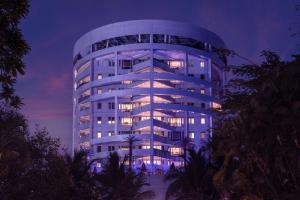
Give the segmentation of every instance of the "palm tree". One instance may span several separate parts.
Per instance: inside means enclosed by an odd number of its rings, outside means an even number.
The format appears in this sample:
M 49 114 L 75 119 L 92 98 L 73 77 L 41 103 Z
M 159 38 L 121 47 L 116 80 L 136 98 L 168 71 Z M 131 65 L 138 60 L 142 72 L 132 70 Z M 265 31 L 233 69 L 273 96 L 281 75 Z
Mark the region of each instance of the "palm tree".
M 76 200 L 77 199 L 90 199 L 90 200 L 94 199 L 98 199 L 97 195 L 95 191 L 94 181 L 90 169 L 91 171 L 91 164 L 94 162 L 88 162 L 87 157 L 85 152 L 81 151 L 78 152 L 75 152 L 73 157 L 72 158 L 69 154 L 65 156 L 65 160 L 69 170 L 72 180 L 71 191 L 72 199 Z
M 218 199 L 218 193 L 214 187 L 212 179 L 214 172 L 214 170 L 206 160 L 202 149 L 197 152 L 193 149 L 188 149 L 188 157 L 186 161 L 186 165 L 182 168 L 177 169 L 172 166 L 169 171 L 165 177 L 165 181 L 171 181 L 170 185 L 168 186 L 165 198 L 167 200 L 173 197 L 177 200 L 209 200 Z
M 182 157 L 184 160 L 184 166 L 186 165 L 187 153 L 190 148 L 192 148 L 191 141 L 189 137 L 183 137 L 183 139 L 179 142 L 177 144 L 182 147 L 183 151 L 183 153 Z
M 100 174 L 96 174 L 95 177 L 96 185 L 101 195 L 101 199 L 106 200 L 137 200 L 148 199 L 154 197 L 154 193 L 150 190 L 145 190 L 144 187 L 150 185 L 147 184 L 143 172 L 136 173 L 132 170 L 126 170 L 124 165 L 125 159 L 120 165 L 120 159 L 119 155 L 115 152 L 110 154 L 110 155 L 106 164 Z
M 127 141 L 129 145 L 129 169 L 133 168 L 132 167 L 133 149 L 133 144 L 138 141 L 140 140 L 138 139 L 133 135 L 130 134 L 127 138 Z

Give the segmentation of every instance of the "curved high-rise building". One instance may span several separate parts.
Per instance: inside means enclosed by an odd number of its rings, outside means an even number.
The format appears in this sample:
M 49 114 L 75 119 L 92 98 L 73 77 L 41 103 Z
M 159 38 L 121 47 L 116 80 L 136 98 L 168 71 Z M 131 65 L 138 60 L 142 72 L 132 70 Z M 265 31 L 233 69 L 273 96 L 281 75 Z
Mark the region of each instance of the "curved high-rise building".
M 97 167 L 101 167 L 101 163 L 105 161 L 110 152 L 115 151 L 122 157 L 128 154 L 129 147 L 127 139 L 130 134 L 134 135 L 137 140 L 133 145 L 133 161 L 134 167 L 139 167 L 144 163 L 148 170 L 166 170 L 172 162 L 177 166 L 182 165 L 182 159 L 179 155 L 183 153 L 182 147 L 184 138 L 190 138 L 190 144 L 197 148 L 204 144 L 212 134 L 211 130 L 212 124 L 211 108 L 218 106 L 218 95 L 222 87 L 222 67 L 224 63 L 214 50 L 225 47 L 224 42 L 215 34 L 205 29 L 178 22 L 162 20 L 137 20 L 111 24 L 92 30 L 81 37 L 76 43 L 74 49 L 73 71 L 74 75 L 73 138 L 73 146 L 75 150 L 81 149 L 88 151 L 91 159 L 98 158 Z

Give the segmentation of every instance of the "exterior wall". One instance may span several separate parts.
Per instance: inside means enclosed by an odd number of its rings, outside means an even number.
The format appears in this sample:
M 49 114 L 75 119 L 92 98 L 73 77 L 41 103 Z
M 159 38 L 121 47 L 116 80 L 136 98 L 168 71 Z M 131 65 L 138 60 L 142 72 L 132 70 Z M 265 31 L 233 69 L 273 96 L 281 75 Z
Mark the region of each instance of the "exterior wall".
M 211 136 L 211 130 L 212 122 L 211 109 L 218 100 L 218 94 L 222 85 L 222 69 L 223 63 L 213 51 L 216 48 L 224 48 L 224 43 L 219 37 L 207 30 L 176 22 L 161 20 L 137 20 L 117 23 L 101 27 L 86 34 L 77 41 L 74 48 L 74 85 L 73 92 L 74 96 L 73 117 L 73 148 L 88 151 L 91 158 L 100 158 L 104 162 L 110 152 L 117 151 L 121 157 L 128 154 L 128 145 L 126 141 L 129 134 L 134 134 L 139 141 L 134 144 L 134 166 L 138 168 L 144 163 L 149 171 L 169 169 L 169 164 L 182 165 L 182 160 L 177 153 L 182 153 L 181 142 L 185 137 L 190 137 L 192 146 L 199 149 Z

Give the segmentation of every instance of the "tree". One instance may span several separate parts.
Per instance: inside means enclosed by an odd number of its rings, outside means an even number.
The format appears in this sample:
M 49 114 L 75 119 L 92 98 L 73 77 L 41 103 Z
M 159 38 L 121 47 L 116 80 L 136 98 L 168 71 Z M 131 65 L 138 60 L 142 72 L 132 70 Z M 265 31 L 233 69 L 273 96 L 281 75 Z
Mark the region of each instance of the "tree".
M 132 156 L 133 150 L 133 146 L 135 142 L 139 141 L 139 139 L 137 139 L 134 135 L 130 135 L 127 137 L 127 141 L 129 145 L 129 167 L 131 170 L 132 166 L 132 162 L 133 154 Z
M 72 158 L 69 154 L 65 156 L 66 163 L 71 176 L 72 176 L 72 183 L 70 191 L 70 195 L 72 200 L 77 200 L 86 199 L 90 200 L 97 199 L 100 195 L 95 193 L 95 186 L 93 177 L 91 173 L 91 162 L 88 162 L 87 159 L 86 153 L 82 151 L 78 151 L 80 152 L 75 152 L 73 157 Z
M 166 196 L 165 200 L 167 200 L 173 197 L 177 200 L 181 199 L 186 200 L 207 200 L 211 199 L 213 200 L 218 198 L 218 194 L 213 184 L 213 175 L 215 170 L 205 158 L 205 152 L 201 149 L 197 152 L 193 149 L 188 149 L 188 156 L 186 161 L 186 165 L 182 168 L 176 169 L 172 164 L 169 170 L 165 177 L 165 181 L 171 181 L 167 189 Z
M 14 94 L 14 85 L 16 78 L 19 74 L 23 75 L 24 73 L 25 65 L 21 59 L 27 54 L 29 50 L 29 46 L 23 38 L 20 28 L 18 27 L 20 20 L 26 16 L 29 8 L 29 4 L 27 0 L 1 0 L 0 5 L 0 70 L 0 82 L 1 86 L 0 93 L 0 100 L 4 100 L 4 102 L 14 107 L 19 107 L 21 104 L 21 99 Z
M 299 148 L 300 130 L 300 95 L 300 56 L 294 56 L 294 60 L 287 62 L 282 62 L 276 54 L 269 52 L 262 52 L 266 60 L 260 65 L 246 65 L 232 69 L 237 77 L 229 83 L 229 89 L 224 97 L 223 112 L 220 118 L 220 123 L 216 128 L 214 133 L 219 139 L 217 151 L 213 153 L 216 160 L 222 160 L 220 168 L 214 177 L 214 183 L 220 192 L 227 195 L 232 199 L 295 199 L 299 197 L 300 191 L 300 152 Z
M 111 153 L 106 164 L 100 174 L 95 174 L 96 185 L 103 200 L 112 200 L 110 199 L 119 200 L 139 200 L 151 198 L 155 195 L 153 192 L 144 188 L 147 184 L 143 173 L 141 172 L 136 173 L 132 170 L 126 170 L 124 165 L 124 161 L 120 165 L 120 159 L 117 153 Z
M 14 193 L 16 189 L 16 184 L 19 180 L 20 176 L 24 171 L 30 160 L 29 150 L 27 142 L 28 130 L 27 126 L 26 121 L 23 116 L 15 111 L 5 109 L 0 107 L 0 195 L 2 199 L 13 199 L 9 196 Z

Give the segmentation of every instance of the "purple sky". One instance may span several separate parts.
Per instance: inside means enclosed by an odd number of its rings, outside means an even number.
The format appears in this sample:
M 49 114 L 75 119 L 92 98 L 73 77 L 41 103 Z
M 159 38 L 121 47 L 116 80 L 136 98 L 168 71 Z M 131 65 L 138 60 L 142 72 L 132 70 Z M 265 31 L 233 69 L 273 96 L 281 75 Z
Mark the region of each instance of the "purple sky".
M 18 79 L 17 86 L 17 94 L 24 98 L 25 105 L 22 110 L 32 127 L 36 123 L 48 128 L 52 135 L 60 137 L 65 146 L 70 147 L 71 142 L 72 112 L 72 51 L 75 41 L 86 32 L 97 27 L 114 22 L 138 19 L 164 19 L 177 20 L 194 24 L 208 29 L 218 34 L 225 42 L 227 47 L 254 61 L 258 61 L 260 52 L 264 50 L 273 50 L 287 60 L 292 53 L 297 52 L 297 37 L 289 37 L 296 29 L 295 25 L 298 14 L 295 9 L 296 0 L 247 0 L 243 1 L 235 0 L 125 0 L 32 0 L 29 14 L 21 25 L 25 37 L 32 49 L 25 59 L 26 65 L 26 75 Z M 290 27 L 294 28 L 291 32 Z

